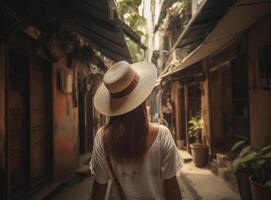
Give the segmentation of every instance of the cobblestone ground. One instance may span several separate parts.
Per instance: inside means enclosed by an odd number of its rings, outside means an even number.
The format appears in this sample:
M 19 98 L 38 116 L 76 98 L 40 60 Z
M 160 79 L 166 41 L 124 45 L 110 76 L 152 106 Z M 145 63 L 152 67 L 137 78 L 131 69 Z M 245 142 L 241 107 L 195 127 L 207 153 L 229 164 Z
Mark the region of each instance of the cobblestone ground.
M 90 191 L 92 183 L 91 178 L 75 178 L 69 182 L 64 188 L 64 189 L 57 194 L 55 194 L 57 195 L 51 199 L 55 200 L 76 200 L 78 199 L 83 200 L 87 200 L 89 199 Z M 194 200 L 192 196 L 189 191 L 183 183 L 179 176 L 178 177 L 178 181 L 181 189 L 183 200 Z

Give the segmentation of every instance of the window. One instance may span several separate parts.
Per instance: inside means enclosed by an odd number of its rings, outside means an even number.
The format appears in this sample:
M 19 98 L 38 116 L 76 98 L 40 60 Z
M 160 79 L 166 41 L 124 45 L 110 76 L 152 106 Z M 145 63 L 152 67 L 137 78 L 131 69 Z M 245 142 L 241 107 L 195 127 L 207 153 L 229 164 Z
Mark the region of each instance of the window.
M 241 56 L 236 58 L 237 59 L 232 60 L 232 65 L 231 70 L 232 74 L 231 79 L 232 77 L 232 102 L 233 106 L 232 127 L 234 135 L 248 138 L 250 137 L 249 124 L 249 107 L 248 86 L 248 79 L 247 62 L 247 58 L 246 54 Z
M 261 87 L 265 89 L 271 89 L 271 79 L 270 81 L 271 75 L 271 45 L 269 45 L 259 49 L 258 53 L 259 57 L 259 74 L 261 81 Z

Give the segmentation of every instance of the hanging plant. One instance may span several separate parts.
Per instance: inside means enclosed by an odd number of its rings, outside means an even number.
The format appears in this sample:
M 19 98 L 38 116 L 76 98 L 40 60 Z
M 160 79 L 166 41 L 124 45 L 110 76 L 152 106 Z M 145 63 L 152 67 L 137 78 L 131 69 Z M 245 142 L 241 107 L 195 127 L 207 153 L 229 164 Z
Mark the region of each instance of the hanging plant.
M 87 44 L 83 37 L 79 34 L 75 32 L 70 31 L 64 28 L 58 28 L 61 27 L 56 25 L 50 28 L 46 33 L 48 34 L 41 37 L 41 43 L 45 52 L 49 58 L 56 62 L 60 60 L 61 58 L 66 57 L 68 62 L 68 67 L 77 67 L 78 71 L 82 78 L 86 77 L 90 74 L 94 74 L 101 73 L 107 69 L 107 68 L 103 63 L 95 54 L 91 46 Z
M 58 28 L 61 27 L 56 25 L 51 27 L 46 31 L 46 34 L 41 35 L 41 38 L 40 38 L 42 46 L 48 57 L 55 61 L 57 61 L 64 56 L 65 56 L 69 57 L 72 53 L 72 52 L 81 47 L 82 43 L 82 38 L 78 33 L 70 31 L 64 28 Z
M 107 69 L 102 60 L 97 56 L 95 54 L 91 46 L 84 45 L 76 50 L 75 50 L 71 56 L 73 62 L 72 66 L 73 65 L 78 67 L 78 71 L 82 76 L 80 77 L 84 78 L 92 74 L 103 74 Z

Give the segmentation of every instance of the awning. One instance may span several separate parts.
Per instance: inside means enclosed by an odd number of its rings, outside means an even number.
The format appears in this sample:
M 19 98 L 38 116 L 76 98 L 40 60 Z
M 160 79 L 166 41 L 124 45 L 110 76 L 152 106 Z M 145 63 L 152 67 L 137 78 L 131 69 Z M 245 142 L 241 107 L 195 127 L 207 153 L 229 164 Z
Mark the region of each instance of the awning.
M 225 46 L 232 40 L 233 40 L 235 36 L 244 31 L 256 22 L 261 18 L 271 12 L 271 2 L 254 0 L 239 0 L 233 5 L 223 18 L 214 29 L 208 36 L 204 42 L 185 58 L 183 60 L 180 65 L 179 65 L 171 71 L 166 73 L 161 77 L 166 77 L 198 62 L 202 60 L 211 54 Z
M 213 29 L 222 18 L 228 10 L 233 4 L 236 0 L 225 0 L 221 1 L 213 0 L 205 0 L 201 5 L 188 24 L 184 30 L 178 38 L 173 47 L 173 49 L 178 48 L 182 48 L 182 47 L 193 43 L 194 42 L 198 41 L 202 42 Z
M 126 43 L 123 30 L 119 25 L 119 21 L 116 15 L 113 19 L 110 19 L 110 9 L 107 0 L 101 0 L 97 1 L 89 0 L 80 0 L 72 1 L 74 0 L 63 1 L 63 5 L 66 10 L 66 16 L 70 16 L 72 15 L 75 17 L 66 20 L 67 24 L 69 24 L 71 28 L 77 31 L 89 40 L 90 43 L 99 51 L 110 58 L 116 61 L 125 60 L 131 62 L 131 58 Z
M 4 1 L 0 0 L 0 5 L 1 17 L 3 13 L 7 13 L 11 16 L 9 18 L 5 17 L 7 22 L 12 16 L 15 20 L 13 13 L 6 9 L 7 8 L 18 14 L 18 18 L 26 23 L 31 23 L 46 33 L 46 28 L 53 22 L 57 22 L 66 27 L 81 34 L 99 51 L 103 54 L 115 61 L 124 60 L 131 62 L 131 57 L 125 41 L 123 29 L 119 24 L 119 21 L 115 11 L 110 8 L 108 4 L 109 0 L 101 0 L 97 1 L 89 0 L 58 0 L 60 1 L 51 0 L 29 1 L 25 0 L 11 1 Z
M 231 6 L 233 5 L 236 0 L 225 0 L 221 1 L 213 0 L 204 0 L 196 12 L 192 17 L 179 36 L 170 51 L 172 52 L 176 49 L 180 49 L 188 45 L 195 44 L 199 44 L 203 42 L 211 31 L 215 28 L 218 23 L 223 17 Z M 161 74 L 161 76 L 164 76 L 170 69 L 171 71 L 170 66 L 167 66 Z
M 157 24 L 155 25 L 154 32 L 156 32 L 159 28 L 163 20 L 166 16 L 166 9 L 168 8 L 176 2 L 178 1 L 176 0 L 164 0 L 162 4 L 160 13 Z

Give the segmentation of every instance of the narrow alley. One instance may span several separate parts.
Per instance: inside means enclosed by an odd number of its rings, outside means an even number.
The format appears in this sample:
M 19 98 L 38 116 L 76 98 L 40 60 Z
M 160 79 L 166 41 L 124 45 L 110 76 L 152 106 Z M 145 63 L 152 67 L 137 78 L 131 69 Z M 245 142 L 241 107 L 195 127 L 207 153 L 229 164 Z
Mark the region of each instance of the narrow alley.
M 0 200 L 89 200 L 148 199 L 219 200 L 270 200 L 271 194 L 271 9 L 271 0 L 82 0 L 0 0 Z
M 184 158 L 186 162 L 183 167 L 177 174 L 178 182 L 181 189 L 182 197 L 183 200 L 208 200 L 212 199 L 219 200 L 239 200 L 240 198 L 237 192 L 233 190 L 224 182 L 222 178 L 216 176 L 207 168 L 196 168 L 191 161 L 192 158 L 184 151 L 179 151 L 180 156 Z M 80 174 L 74 177 L 65 184 L 64 184 L 63 188 L 54 194 L 50 195 L 47 199 L 58 200 L 70 200 L 77 199 L 88 200 L 91 195 L 91 190 L 93 182 L 93 177 L 89 178 L 89 169 L 85 168 L 84 174 Z

